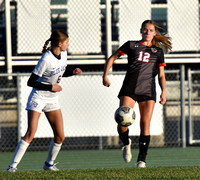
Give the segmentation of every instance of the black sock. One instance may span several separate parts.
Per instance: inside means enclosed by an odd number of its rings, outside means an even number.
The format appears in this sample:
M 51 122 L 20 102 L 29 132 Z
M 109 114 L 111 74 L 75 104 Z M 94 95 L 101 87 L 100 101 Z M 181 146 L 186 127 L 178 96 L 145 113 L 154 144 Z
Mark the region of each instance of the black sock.
M 140 134 L 139 143 L 139 153 L 137 162 L 140 161 L 146 162 L 146 157 L 150 141 L 150 134 L 149 136 L 141 135 Z
M 121 140 L 124 145 L 124 146 L 129 144 L 129 128 L 126 132 L 122 133 L 118 132 L 119 134 L 119 136 Z

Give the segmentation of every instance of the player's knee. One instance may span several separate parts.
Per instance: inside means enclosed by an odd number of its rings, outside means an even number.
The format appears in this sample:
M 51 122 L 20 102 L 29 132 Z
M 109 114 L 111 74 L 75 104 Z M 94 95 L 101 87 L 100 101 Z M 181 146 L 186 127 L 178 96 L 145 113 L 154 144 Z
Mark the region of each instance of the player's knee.
M 35 137 L 29 136 L 28 136 L 24 135 L 26 136 L 22 137 L 23 140 L 30 144 L 34 138 Z
M 65 137 L 63 136 L 59 136 L 55 137 L 54 141 L 59 144 L 63 143 L 65 139 Z
M 26 141 L 26 142 L 30 144 L 34 138 L 35 134 L 35 132 L 34 132 L 29 129 L 26 133 L 24 137 L 22 139 Z
M 123 133 L 127 131 L 128 129 L 128 127 L 119 126 L 119 124 L 117 128 L 117 129 L 119 133 Z
M 65 139 L 64 135 L 61 139 L 61 140 L 63 143 Z

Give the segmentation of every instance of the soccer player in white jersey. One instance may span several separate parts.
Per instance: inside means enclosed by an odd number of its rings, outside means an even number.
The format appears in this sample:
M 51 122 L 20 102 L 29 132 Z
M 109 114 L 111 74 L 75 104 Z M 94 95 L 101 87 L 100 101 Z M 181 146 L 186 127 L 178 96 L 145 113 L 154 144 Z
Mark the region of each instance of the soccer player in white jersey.
M 126 75 L 121 89 L 118 96 L 120 100 L 120 106 L 128 106 L 134 108 L 135 103 L 138 102 L 140 111 L 140 129 L 139 148 L 139 152 L 137 160 L 137 167 L 146 167 L 146 157 L 148 148 L 150 141 L 150 123 L 156 99 L 155 81 L 155 77 L 158 73 L 159 83 L 161 88 L 160 103 L 165 105 L 166 99 L 164 66 L 166 66 L 164 59 L 164 55 L 163 50 L 159 47 L 164 46 L 169 49 L 171 49 L 171 44 L 169 36 L 158 34 L 158 27 L 154 21 L 147 20 L 142 23 L 141 29 L 142 39 L 139 41 L 128 41 L 117 50 L 108 60 L 105 66 L 103 78 L 103 85 L 108 87 L 110 86 L 110 82 L 107 76 L 111 67 L 116 59 L 122 55 L 127 54 L 128 58 L 128 66 Z M 118 130 L 119 136 L 124 146 L 123 149 L 123 157 L 126 163 L 130 162 L 132 157 L 131 150 L 131 140 L 129 137 L 129 131 L 128 127 L 123 127 L 118 124 Z
M 43 49 L 43 55 L 34 69 L 29 79 L 27 84 L 33 88 L 29 96 L 27 104 L 26 109 L 28 113 L 28 126 L 27 131 L 25 135 L 19 142 L 16 148 L 12 161 L 7 170 L 7 172 L 14 172 L 17 170 L 17 166 L 21 160 L 28 147 L 32 141 L 36 132 L 40 115 L 44 112 L 52 128 L 54 134 L 54 138 L 51 143 L 48 151 L 48 155 L 43 167 L 44 170 L 50 170 L 54 171 L 58 170 L 55 165 L 54 162 L 60 150 L 62 143 L 65 139 L 63 125 L 63 120 L 61 111 L 58 100 L 58 95 L 62 88 L 59 84 L 64 73 L 65 73 L 65 76 L 70 76 L 80 74 L 83 72 L 79 67 L 72 71 L 66 71 L 67 63 L 67 54 L 66 50 L 69 44 L 69 40 L 68 35 L 64 32 L 57 30 L 52 32 L 50 39 L 45 42 Z M 50 41 L 51 45 L 48 49 L 47 47 Z

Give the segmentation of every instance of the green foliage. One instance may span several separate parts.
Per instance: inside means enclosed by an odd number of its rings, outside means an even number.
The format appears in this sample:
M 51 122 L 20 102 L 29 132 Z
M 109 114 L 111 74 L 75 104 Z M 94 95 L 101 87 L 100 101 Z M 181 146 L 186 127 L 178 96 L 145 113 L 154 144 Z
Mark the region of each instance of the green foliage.
M 100 179 L 104 180 L 109 179 L 121 179 L 132 180 L 137 179 L 135 180 L 154 179 L 182 179 L 180 180 L 189 179 L 200 179 L 200 167 L 191 166 L 189 167 L 164 167 L 142 168 L 139 169 L 135 168 L 117 168 L 95 169 L 81 169 L 61 170 L 56 172 L 48 171 L 21 171 L 13 173 L 0 172 L 0 179 L 2 180 L 15 179 L 21 179 L 19 180 L 26 179 L 32 180 L 35 179 L 49 179 L 47 180 L 56 179 L 60 179 L 58 180 L 66 179 L 75 180 L 75 179 L 79 180 L 84 179 L 91 180 L 96 179 L 100 180 Z

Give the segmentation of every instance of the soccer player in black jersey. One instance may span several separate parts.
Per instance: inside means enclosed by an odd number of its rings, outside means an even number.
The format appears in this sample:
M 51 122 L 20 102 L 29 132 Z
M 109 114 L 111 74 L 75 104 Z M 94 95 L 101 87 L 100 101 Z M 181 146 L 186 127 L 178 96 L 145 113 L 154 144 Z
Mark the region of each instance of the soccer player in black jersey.
M 150 141 L 150 123 L 152 116 L 153 111 L 156 100 L 155 77 L 158 73 L 159 84 L 161 88 L 160 104 L 165 104 L 166 101 L 165 80 L 164 66 L 166 66 L 164 59 L 164 54 L 161 46 L 164 46 L 166 48 L 171 49 L 171 45 L 170 38 L 165 35 L 159 34 L 158 27 L 154 21 L 150 20 L 147 20 L 142 23 L 140 32 L 141 30 L 142 39 L 139 41 L 128 41 L 119 48 L 108 60 L 105 65 L 104 73 L 103 78 L 103 85 L 108 87 L 110 86 L 110 82 L 107 76 L 111 67 L 116 59 L 123 55 L 127 54 L 128 58 L 128 66 L 126 75 L 122 86 L 118 96 L 120 100 L 120 106 L 128 106 L 133 108 L 137 101 L 139 105 L 140 115 L 140 129 L 139 148 L 139 152 L 137 162 L 137 167 L 146 167 L 146 157 L 148 148 Z M 129 131 L 128 127 L 123 127 L 118 124 L 118 130 L 119 136 L 124 145 L 123 155 L 125 162 L 130 162 L 132 157 L 131 150 L 131 140 L 129 137 Z

